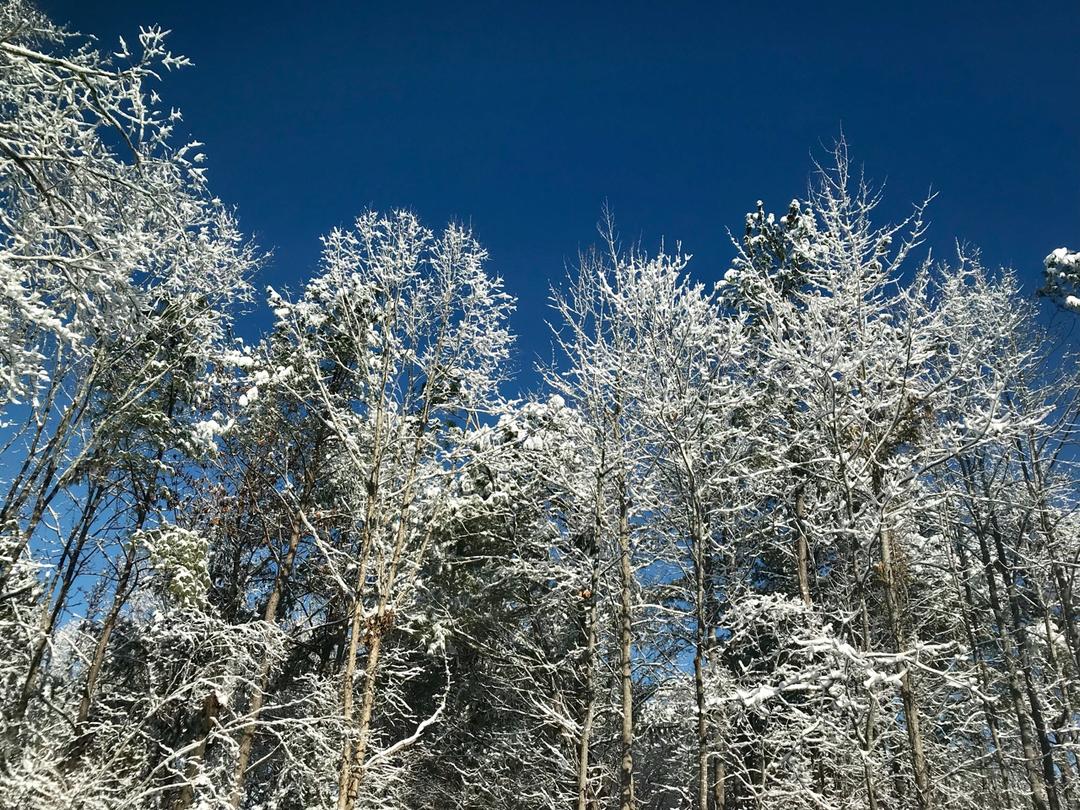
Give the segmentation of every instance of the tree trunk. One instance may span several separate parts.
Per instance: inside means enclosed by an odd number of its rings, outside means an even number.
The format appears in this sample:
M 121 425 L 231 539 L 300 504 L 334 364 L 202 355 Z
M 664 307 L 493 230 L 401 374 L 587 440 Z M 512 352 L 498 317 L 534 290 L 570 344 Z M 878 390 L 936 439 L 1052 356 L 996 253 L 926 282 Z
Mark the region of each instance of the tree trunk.
M 37 674 L 55 627 L 66 604 L 67 596 L 77 576 L 81 557 L 103 488 L 99 486 L 91 486 L 78 522 L 65 546 L 57 568 L 64 570 L 64 576 L 54 579 L 52 585 L 54 594 L 42 607 L 40 633 L 32 654 L 20 696 L 13 717 L 21 721 L 29 704 Z M 55 590 L 59 581 L 59 591 Z
M 137 550 L 133 541 L 125 553 L 124 562 L 114 595 L 112 604 L 104 622 L 89 665 L 75 725 L 80 728 L 88 718 L 97 684 L 111 637 L 121 610 L 127 598 L 127 591 L 134 568 Z
M 1024 703 L 1022 690 L 1014 656 L 1007 642 L 1006 630 L 1008 623 L 998 590 L 997 578 L 985 534 L 980 528 L 977 532 L 981 559 L 986 580 L 989 600 L 1000 639 L 1002 657 L 1005 662 L 1010 696 L 1016 716 L 1025 768 L 1031 792 L 1031 799 L 1034 810 L 1051 810 L 1048 794 L 1037 764 L 1039 759 L 1032 736 L 1031 721 Z
M 809 607 L 813 604 L 812 600 L 810 582 L 810 558 L 808 536 L 805 524 L 805 501 L 804 488 L 801 484 L 796 493 L 794 509 L 797 534 L 796 545 L 797 575 L 800 595 L 804 604 Z
M 241 732 L 237 760 L 233 775 L 233 785 L 230 797 L 230 806 L 237 809 L 242 801 L 245 780 L 259 716 L 264 705 L 266 689 L 268 688 L 272 662 L 270 656 L 264 656 L 260 665 L 256 687 L 252 695 L 248 713 L 249 717 Z M 291 571 L 302 534 L 303 523 L 300 514 L 307 508 L 314 482 L 314 474 L 309 474 L 305 483 L 298 511 L 292 522 L 286 555 L 276 574 L 263 616 L 263 621 L 268 624 L 275 623 L 282 593 Z
M 704 675 L 711 632 L 707 619 L 706 598 L 706 585 L 707 579 L 706 560 L 709 552 L 705 547 L 704 527 L 699 506 L 695 501 L 691 511 L 691 537 L 695 574 L 695 641 L 694 672 L 697 746 L 697 780 L 696 789 L 698 810 L 708 810 L 710 789 L 709 768 L 711 753 L 706 712 L 706 701 Z
M 597 609 L 599 582 L 599 549 L 603 526 L 603 516 L 602 512 L 604 455 L 601 454 L 600 469 L 597 473 L 594 506 L 594 515 L 591 540 L 587 550 L 590 562 L 590 580 L 589 593 L 584 596 L 586 603 L 584 621 L 586 644 L 584 671 L 585 710 L 582 722 L 578 747 L 577 789 L 577 810 L 587 810 L 589 799 L 589 766 L 591 738 L 596 706 L 595 669 L 595 660 L 597 640 Z
M 341 777 L 343 789 L 339 789 L 338 806 L 339 810 L 348 810 L 354 807 L 366 773 L 365 762 L 370 733 L 374 702 L 376 692 L 375 684 L 382 643 L 382 615 L 378 614 L 371 630 L 365 669 L 364 689 L 358 725 L 357 740 L 351 756 L 343 765 Z
M 714 810 L 726 810 L 726 770 L 724 761 L 722 756 L 718 754 L 714 756 L 712 784 L 713 792 L 713 804 Z
M 633 578 L 630 543 L 630 532 L 626 485 L 624 478 L 619 487 L 620 622 L 619 626 L 621 713 L 620 810 L 637 810 L 634 786 L 633 740 L 634 734 L 632 664 L 632 652 L 633 636 L 631 594 Z
M 932 806 L 932 792 L 922 733 L 914 680 L 908 667 L 898 663 L 898 669 L 901 673 L 900 690 L 909 745 L 911 762 L 916 789 L 916 799 L 919 810 L 929 810 Z M 907 609 L 898 572 L 891 531 L 883 527 L 880 533 L 881 557 L 881 570 L 890 623 L 896 651 L 902 654 L 910 645 L 910 634 L 905 627 L 904 616 Z
M 1000 574 L 1005 585 L 1024 681 L 1025 690 L 1030 707 L 1031 719 L 1038 739 L 1043 773 L 1050 810 L 1060 810 L 1060 802 L 1057 794 L 1055 770 L 1052 751 L 1042 710 L 1032 676 L 1032 658 L 1026 630 L 1023 624 L 1015 582 L 1015 578 L 1008 564 L 1000 528 L 995 527 L 992 531 Z
M 977 620 L 971 613 L 977 603 L 970 584 L 965 576 L 962 580 L 950 554 L 950 568 L 954 582 L 964 597 L 961 605 L 966 635 L 976 663 L 981 691 L 988 696 L 991 692 L 991 680 L 984 656 L 981 652 L 981 643 L 985 638 L 979 631 Z M 1004 758 L 1004 752 L 1001 740 L 997 712 L 994 701 L 987 699 L 983 703 L 994 749 L 994 757 L 1000 780 L 1002 794 L 1010 795 L 1009 771 Z M 958 537 L 955 546 L 961 570 L 966 571 L 968 567 L 968 557 Z
M 173 810 L 184 810 L 192 805 L 194 800 L 194 791 L 193 782 L 198 776 L 199 770 L 205 756 L 210 734 L 217 716 L 221 708 L 215 693 L 211 692 L 204 700 L 196 733 L 197 745 L 187 758 L 187 764 L 185 768 L 185 783 L 173 805 Z

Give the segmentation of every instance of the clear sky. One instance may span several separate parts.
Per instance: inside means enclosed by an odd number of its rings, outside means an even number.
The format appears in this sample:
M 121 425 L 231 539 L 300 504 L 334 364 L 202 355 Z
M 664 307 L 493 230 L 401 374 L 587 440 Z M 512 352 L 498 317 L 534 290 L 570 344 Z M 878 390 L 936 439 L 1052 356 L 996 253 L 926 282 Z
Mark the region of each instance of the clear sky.
M 933 245 L 943 256 L 958 239 L 980 246 L 987 264 L 1014 266 L 1034 290 L 1045 254 L 1058 245 L 1080 246 L 1080 2 L 919 2 L 591 3 L 264 2 L 191 0 L 38 0 L 51 17 L 113 45 L 118 34 L 132 41 L 140 23 L 172 28 L 171 44 L 197 65 L 167 78 L 161 95 L 183 111 L 191 134 L 207 144 L 212 189 L 237 207 L 244 227 L 275 254 L 263 283 L 296 287 L 315 267 L 321 234 L 367 208 L 409 207 L 433 228 L 450 219 L 471 222 L 520 305 L 513 326 L 521 337 L 518 362 L 525 368 L 549 345 L 543 324 L 548 286 L 595 236 L 595 221 L 607 198 L 625 239 L 641 237 L 646 247 L 681 239 L 699 278 L 721 277 L 733 253 L 725 229 L 737 232 L 758 198 L 778 213 L 805 190 L 812 159 L 842 131 L 870 178 L 886 182 L 885 216 L 899 217 L 932 186 L 940 195 L 931 210 Z

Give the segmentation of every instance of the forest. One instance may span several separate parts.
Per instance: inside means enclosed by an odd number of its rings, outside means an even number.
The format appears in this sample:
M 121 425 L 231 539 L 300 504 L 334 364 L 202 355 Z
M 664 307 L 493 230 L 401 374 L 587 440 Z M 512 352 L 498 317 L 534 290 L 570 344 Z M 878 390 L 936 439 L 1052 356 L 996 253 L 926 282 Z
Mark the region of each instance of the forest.
M 0 2 L 0 807 L 17 809 L 366 810 L 799 810 L 1067 810 L 1080 807 L 1080 539 L 1076 443 L 1080 382 L 1068 338 L 1046 326 L 1079 317 L 1080 252 L 1052 251 L 1038 299 L 1008 270 L 985 267 L 973 248 L 941 261 L 925 250 L 927 200 L 896 225 L 877 221 L 880 196 L 839 142 L 798 197 L 774 213 L 759 201 L 734 232 L 730 266 L 707 285 L 685 254 L 623 243 L 610 216 L 570 274 L 552 273 L 550 355 L 528 390 L 514 379 L 513 297 L 469 227 L 428 228 L 411 211 L 367 211 L 323 237 L 320 263 L 295 290 L 267 288 L 258 275 L 267 257 L 208 186 L 201 145 L 178 137 L 179 115 L 157 93 L 170 72 L 186 66 L 157 27 L 108 47 L 57 26 L 24 0 Z M 257 339 L 237 338 L 241 319 L 265 325 Z

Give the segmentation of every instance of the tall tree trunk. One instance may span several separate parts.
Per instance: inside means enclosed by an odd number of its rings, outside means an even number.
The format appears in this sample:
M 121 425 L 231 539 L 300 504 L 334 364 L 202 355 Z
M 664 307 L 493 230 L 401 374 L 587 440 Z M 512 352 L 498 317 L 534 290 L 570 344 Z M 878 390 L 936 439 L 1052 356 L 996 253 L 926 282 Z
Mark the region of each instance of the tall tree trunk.
M 868 701 L 868 707 L 861 734 L 858 727 L 858 718 L 853 717 L 852 723 L 862 749 L 863 771 L 864 782 L 867 794 L 868 810 L 878 810 L 879 806 L 873 770 L 871 764 L 871 755 L 875 742 L 876 712 L 877 702 L 871 698 Z M 861 578 L 858 583 L 858 600 L 861 623 L 861 637 L 858 642 L 861 652 L 869 652 L 871 640 L 869 616 L 866 599 L 866 578 Z
M 385 579 L 380 584 L 379 600 L 375 615 L 368 625 L 367 655 L 365 663 L 364 689 L 357 731 L 357 740 L 350 757 L 348 753 L 348 736 L 340 774 L 338 804 L 339 810 L 351 810 L 354 806 L 366 773 L 366 755 L 370 739 L 378 671 L 384 635 L 392 624 L 394 616 L 390 610 L 391 592 L 398 573 L 409 531 L 408 513 L 413 501 L 417 465 L 415 456 L 404 486 L 392 558 L 385 570 Z M 417 558 L 421 558 L 432 536 L 433 528 L 429 526 Z M 351 692 L 351 680 L 346 680 L 346 686 Z M 350 659 L 355 661 L 355 648 Z
M 1060 810 L 1060 801 L 1057 793 L 1055 769 L 1052 749 L 1038 694 L 1034 683 L 1032 671 L 1032 657 L 1027 633 L 1023 623 L 1015 581 L 1015 576 L 1008 563 L 1000 528 L 995 525 L 992 531 L 1000 574 L 1005 585 L 1012 621 L 1015 640 L 1018 648 L 1026 695 L 1030 706 L 1030 715 L 1038 740 L 1043 773 L 1050 810 Z
M 127 598 L 127 594 L 137 555 L 137 548 L 133 540 L 126 549 L 120 575 L 109 611 L 104 622 L 88 667 L 76 720 L 76 726 L 81 727 L 88 718 L 108 647 L 120 613 Z
M 584 675 L 585 709 L 579 736 L 577 756 L 577 810 L 588 810 L 590 792 L 589 785 L 590 746 L 596 706 L 595 661 L 597 641 L 597 612 L 599 581 L 599 556 L 600 540 L 603 529 L 603 472 L 605 455 L 601 453 L 599 468 L 596 477 L 592 533 L 587 549 L 590 565 L 590 582 L 588 594 L 583 595 L 585 600 L 584 631 L 586 641 L 585 658 L 583 663 Z
M 47 416 L 39 421 L 28 453 L 0 508 L 0 528 L 17 522 L 19 513 L 29 497 L 32 488 L 36 487 L 37 492 L 29 519 L 18 531 L 18 540 L 5 553 L 6 559 L 0 561 L 0 600 L 4 596 L 9 581 L 23 552 L 25 551 L 52 501 L 60 491 L 76 465 L 71 464 L 61 473 L 60 463 L 69 438 L 69 431 L 74 431 L 89 405 L 96 375 L 91 368 L 84 376 L 51 435 L 40 450 L 35 450 L 49 422 Z M 51 381 L 45 404 L 45 412 L 50 411 L 62 387 L 62 375 L 58 375 Z M 171 389 L 167 413 L 171 417 L 174 405 L 174 397 Z
M 726 770 L 723 756 L 718 753 L 714 756 L 713 767 L 712 785 L 713 793 L 713 806 L 715 810 L 726 810 Z
M 266 691 L 269 685 L 272 662 L 270 656 L 264 656 L 261 662 L 255 688 L 252 694 L 248 712 L 249 717 L 242 729 L 238 749 L 237 759 L 233 774 L 233 784 L 230 796 L 230 807 L 238 808 L 242 800 L 247 770 L 258 722 L 265 700 Z M 276 573 L 263 615 L 263 621 L 268 624 L 275 623 L 282 593 L 289 578 L 303 532 L 303 513 L 309 508 L 315 480 L 314 467 L 308 467 L 296 512 L 293 517 L 286 554 Z
M 349 638 L 342 675 L 342 721 L 345 729 L 339 775 L 337 806 L 339 810 L 347 810 L 353 805 L 350 798 L 353 763 L 353 742 L 350 731 L 353 715 L 355 672 L 361 634 L 361 626 L 364 622 L 364 605 L 363 598 L 366 586 L 368 558 L 375 540 L 375 508 L 380 492 L 383 457 L 386 451 L 388 438 L 385 433 L 387 401 L 385 389 L 389 379 L 390 353 L 384 351 L 379 374 L 379 396 L 376 405 L 372 429 L 373 443 L 371 463 L 365 484 L 366 494 L 355 589 L 350 612 Z M 383 338 L 387 337 L 392 317 L 383 321 Z M 370 679 L 365 682 L 365 695 L 372 684 Z
M 60 616 L 64 609 L 68 595 L 78 573 L 82 552 L 95 516 L 98 502 L 104 490 L 101 486 L 91 485 L 78 522 L 73 528 L 57 566 L 64 571 L 63 575 L 54 579 L 52 584 L 53 596 L 42 605 L 39 638 L 35 644 L 22 689 L 14 714 L 15 719 L 21 720 L 29 704 L 39 668 Z
M 707 661 L 711 631 L 707 615 L 706 594 L 708 576 L 707 561 L 709 557 L 700 506 L 696 497 L 692 497 L 690 538 L 693 548 L 695 588 L 695 642 L 694 671 L 697 749 L 697 779 L 696 789 L 698 810 L 709 810 L 710 780 L 709 767 L 711 754 L 706 707 L 704 672 Z M 691 476 L 691 489 L 695 485 Z
M 909 667 L 898 664 L 900 675 L 900 692 L 904 711 L 911 763 L 916 789 L 916 799 L 919 810 L 929 810 L 932 806 L 932 791 L 924 744 L 914 680 Z M 892 635 L 897 652 L 902 653 L 910 647 L 911 638 L 905 622 L 907 607 L 891 531 L 883 526 L 880 532 L 881 560 L 881 570 Z
M 132 537 L 124 554 L 124 559 L 112 602 L 91 658 L 76 720 L 76 727 L 81 728 L 88 718 L 97 684 L 113 632 L 126 599 L 128 590 L 138 554 L 138 549 Z M 165 450 L 164 446 L 157 448 L 150 474 L 141 492 L 133 476 L 133 488 L 138 494 L 135 519 L 132 531 L 133 538 L 142 529 L 149 517 L 157 499 L 158 472 L 164 458 Z M 171 420 L 174 415 L 178 398 L 174 385 L 170 383 L 166 402 L 165 415 Z
M 1080 625 L 1077 621 L 1073 601 L 1072 577 L 1066 573 L 1066 567 L 1057 559 L 1058 535 L 1047 501 L 1045 474 L 1034 440 L 1029 441 L 1027 448 L 1018 440 L 1017 447 L 1021 457 L 1021 468 L 1029 494 L 1036 505 L 1039 529 L 1044 538 L 1056 598 L 1060 606 L 1066 640 L 1076 669 L 1080 673 Z
M 344 764 L 342 772 L 345 790 L 339 790 L 338 807 L 344 810 L 354 807 L 366 773 L 366 759 L 376 690 L 375 686 L 382 645 L 382 614 L 376 616 L 376 618 L 369 630 L 370 634 L 364 672 L 364 686 L 358 723 L 357 739 L 350 758 Z
M 430 393 L 439 375 L 433 374 L 425 380 L 422 397 L 423 404 L 417 419 L 417 429 L 410 449 L 396 514 L 397 520 L 393 551 L 388 565 L 380 571 L 379 595 L 375 618 L 368 625 L 368 651 L 365 666 L 365 681 L 355 747 L 346 731 L 339 777 L 338 810 L 352 810 L 366 774 L 366 755 L 369 742 L 376 688 L 376 680 L 384 633 L 386 629 L 391 596 L 409 533 L 409 511 L 413 505 L 422 452 L 432 405 Z M 363 607 L 362 595 L 365 583 L 367 558 L 374 544 L 374 528 L 372 524 L 378 490 L 382 456 L 387 447 L 387 439 L 381 434 L 385 416 L 385 402 L 380 399 L 374 426 L 376 437 L 365 508 L 365 520 L 346 666 L 343 676 L 343 719 L 347 729 L 351 721 L 353 683 Z M 419 557 L 432 536 L 430 525 Z M 442 339 L 441 333 L 433 352 L 438 355 Z M 385 377 L 388 361 L 384 359 L 383 372 Z
M 988 596 L 1001 647 L 1001 654 L 1006 666 L 1010 697 L 1016 717 L 1022 752 L 1034 810 L 1051 810 L 1047 789 L 1039 770 L 1039 758 L 1032 735 L 1031 719 L 1025 706 L 1022 687 L 1014 656 L 1009 646 L 1007 633 L 1008 621 L 1000 597 L 995 570 L 985 532 L 978 526 L 976 532 L 979 543 L 980 556 L 987 585 Z
M 633 633 L 631 593 L 633 577 L 630 542 L 629 507 L 626 489 L 625 475 L 619 483 L 619 510 L 620 606 L 619 638 L 620 660 L 619 678 L 621 690 L 620 767 L 620 810 L 637 810 L 634 784 L 633 746 L 634 732 L 633 701 L 632 658 Z
M 196 747 L 187 757 L 187 763 L 185 769 L 185 782 L 172 806 L 172 810 L 184 810 L 193 804 L 195 795 L 194 782 L 197 778 L 205 756 L 210 734 L 217 716 L 221 708 L 218 702 L 216 693 L 211 692 L 204 700 L 194 737 L 198 740 Z
M 804 604 L 810 607 L 813 603 L 811 594 L 810 557 L 808 534 L 806 527 L 806 513 L 804 485 L 800 484 L 796 492 L 794 509 L 796 528 L 796 550 L 797 574 L 800 595 Z
M 984 695 L 990 695 L 992 691 L 990 675 L 984 655 L 981 651 L 983 642 L 985 638 L 980 631 L 976 617 L 971 614 L 976 605 L 975 596 L 967 578 L 961 578 L 951 553 L 949 559 L 951 572 L 955 585 L 962 593 L 961 608 L 965 631 L 972 654 L 976 662 L 979 677 L 980 689 Z M 995 702 L 986 697 L 983 704 L 994 750 L 994 757 L 1000 780 L 1000 788 L 1004 795 L 1010 795 L 1009 769 L 1005 760 Z M 968 556 L 958 536 L 955 543 L 956 555 L 962 571 L 968 570 Z
M 595 713 L 596 691 L 594 682 L 595 674 L 594 658 L 596 645 L 596 619 L 595 590 L 590 598 L 591 603 L 587 609 L 587 631 L 588 637 L 584 667 L 586 704 L 579 737 L 577 755 L 577 779 L 576 783 L 577 803 L 577 810 L 587 810 L 590 795 L 589 782 L 590 746 Z
M 354 682 L 358 652 L 362 633 L 362 626 L 365 622 L 364 615 L 363 596 L 366 580 L 368 559 L 374 538 L 375 529 L 372 523 L 374 519 L 374 505 L 379 483 L 379 466 L 375 464 L 367 485 L 367 500 L 365 508 L 364 525 L 361 535 L 359 561 L 356 582 L 356 590 L 350 611 L 349 640 L 342 673 L 342 718 L 346 731 L 343 742 L 337 806 L 343 810 L 349 806 L 348 796 L 353 758 L 352 741 L 348 728 L 353 719 Z M 369 681 L 365 686 L 365 694 L 368 687 Z
M 710 750 L 705 701 L 704 670 L 704 641 L 701 630 L 698 628 L 694 660 L 694 671 L 697 747 L 697 782 L 696 787 L 697 805 L 700 810 L 708 810 L 709 802 L 709 772 Z M 701 619 L 699 611 L 699 623 Z

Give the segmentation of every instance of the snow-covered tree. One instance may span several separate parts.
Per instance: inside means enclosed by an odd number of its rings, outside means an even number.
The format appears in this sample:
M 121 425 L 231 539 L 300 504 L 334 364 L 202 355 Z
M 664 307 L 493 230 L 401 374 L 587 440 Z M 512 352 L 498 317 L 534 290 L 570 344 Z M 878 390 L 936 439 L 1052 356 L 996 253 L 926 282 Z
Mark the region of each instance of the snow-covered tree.
M 1040 290 L 1040 294 L 1049 296 L 1058 300 L 1067 308 L 1075 311 L 1080 309 L 1080 299 L 1076 294 L 1080 285 L 1080 252 L 1071 251 L 1063 246 L 1051 252 L 1044 260 L 1044 285 Z
M 1068 810 L 1080 802 L 1080 673 L 1075 366 L 1043 332 L 1013 273 L 989 271 L 971 251 L 942 264 L 921 256 L 925 204 L 897 226 L 876 223 L 879 195 L 851 169 L 845 145 L 780 217 L 758 202 L 718 284 L 680 248 L 652 253 L 620 244 L 610 218 L 569 279 L 552 290 L 552 357 L 529 394 L 509 399 L 512 300 L 471 230 L 456 225 L 432 232 L 411 212 L 366 213 L 325 237 L 319 266 L 294 292 L 267 290 L 247 343 L 231 336 L 259 259 L 228 208 L 208 191 L 199 144 L 185 142 L 156 88 L 166 72 L 187 65 L 152 27 L 110 52 L 51 23 L 23 0 L 3 0 L 0 20 L 0 808 L 73 809 L 424 810 L 762 810 L 781 807 L 883 810 Z M 1077 254 L 1061 248 L 1046 258 L 1047 293 L 1076 309 Z

